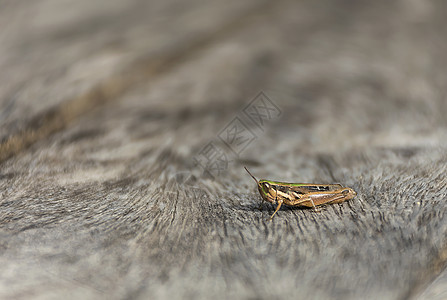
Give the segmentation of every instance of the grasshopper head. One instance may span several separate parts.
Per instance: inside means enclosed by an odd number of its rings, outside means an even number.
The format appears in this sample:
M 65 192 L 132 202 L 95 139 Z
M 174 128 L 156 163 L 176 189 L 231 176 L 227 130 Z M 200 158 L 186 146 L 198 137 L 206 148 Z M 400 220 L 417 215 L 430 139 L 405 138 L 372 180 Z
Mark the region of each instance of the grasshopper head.
M 273 186 L 269 181 L 265 180 L 259 180 L 259 181 L 249 172 L 247 168 L 244 169 L 251 175 L 251 176 L 255 181 L 257 183 L 258 189 L 263 199 L 268 202 L 275 203 L 276 201 L 276 191 Z
M 276 203 L 277 193 L 276 195 L 276 190 L 272 184 L 269 181 L 265 180 L 260 180 L 258 183 L 258 189 L 263 199 L 268 202 L 272 203 Z

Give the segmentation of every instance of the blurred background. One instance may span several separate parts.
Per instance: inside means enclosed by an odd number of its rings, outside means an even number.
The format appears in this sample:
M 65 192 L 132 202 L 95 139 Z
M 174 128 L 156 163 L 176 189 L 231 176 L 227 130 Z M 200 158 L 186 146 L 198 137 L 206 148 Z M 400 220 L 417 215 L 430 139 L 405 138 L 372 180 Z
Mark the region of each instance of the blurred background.
M 22 1 L 0 0 L 0 230 L 1 298 L 155 298 L 357 298 L 380 297 L 391 299 L 445 297 L 446 198 L 447 84 L 447 3 L 440 1 L 407 0 L 397 1 L 248 1 L 46 0 Z M 258 177 L 291 182 L 338 183 L 354 188 L 359 196 L 347 203 L 330 206 L 320 214 L 293 208 L 281 208 L 273 224 L 265 221 L 274 210 L 269 204 L 258 210 L 260 201 L 251 178 L 242 170 L 245 165 Z
M 301 127 L 316 126 L 318 139 L 332 138 L 331 147 L 343 147 L 347 136 L 363 146 L 372 139 L 381 144 L 391 143 L 398 147 L 407 142 L 416 147 L 436 132 L 436 124 L 445 124 L 445 71 L 444 7 L 442 3 L 418 1 L 374 2 L 329 1 L 316 3 L 309 1 L 272 3 L 259 1 L 230 2 L 210 1 L 203 3 L 199 1 L 180 2 L 176 1 L 96 1 L 80 2 L 48 0 L 29 2 L 2 1 L 0 65 L 3 71 L 0 85 L 1 135 L 4 142 L 16 135 L 21 140 L 2 148 L 2 157 L 6 157 L 38 139 L 62 128 L 68 123 L 94 108 L 114 100 L 134 87 L 151 84 L 158 75 L 189 63 L 202 69 L 184 71 L 191 75 L 179 77 L 171 88 L 177 88 L 179 96 L 164 103 L 176 108 L 195 110 L 205 106 L 215 107 L 209 111 L 216 114 L 223 109 L 233 110 L 249 103 L 262 90 L 286 112 L 285 119 L 294 118 Z M 337 128 L 329 128 L 324 122 L 337 117 Z M 298 131 L 292 126 L 283 126 L 287 130 Z M 287 114 L 289 106 L 293 107 L 293 113 Z M 33 131 L 33 137 L 22 133 Z M 145 103 L 152 103 L 154 95 Z M 309 145 L 309 136 L 303 144 Z

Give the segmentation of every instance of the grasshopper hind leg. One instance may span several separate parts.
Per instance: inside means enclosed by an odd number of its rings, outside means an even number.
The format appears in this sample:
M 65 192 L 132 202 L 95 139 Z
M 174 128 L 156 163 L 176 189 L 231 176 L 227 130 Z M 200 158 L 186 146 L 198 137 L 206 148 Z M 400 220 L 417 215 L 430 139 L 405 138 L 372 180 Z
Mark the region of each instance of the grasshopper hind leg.
M 307 207 L 313 207 L 315 213 L 316 212 L 321 212 L 321 210 L 316 207 L 315 203 L 311 197 L 307 196 L 306 197 L 301 198 L 298 203 L 294 204 L 297 205 L 301 205 Z M 312 205 L 309 205 L 309 201 L 310 203 Z

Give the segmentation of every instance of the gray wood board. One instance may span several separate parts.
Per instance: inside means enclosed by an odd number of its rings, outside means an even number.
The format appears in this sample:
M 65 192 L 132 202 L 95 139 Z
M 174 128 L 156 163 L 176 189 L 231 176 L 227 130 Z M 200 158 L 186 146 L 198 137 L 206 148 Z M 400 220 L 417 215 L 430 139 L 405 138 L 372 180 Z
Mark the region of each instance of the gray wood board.
M 70 127 L 36 144 L 2 164 L 0 176 L 0 298 L 137 298 L 200 298 L 294 298 L 349 299 L 366 298 L 403 299 L 419 296 L 423 298 L 440 292 L 431 281 L 443 270 L 447 257 L 446 161 L 447 135 L 445 91 L 446 41 L 441 38 L 446 11 L 431 2 L 362 3 L 344 10 L 348 1 L 322 4 L 286 2 L 228 37 L 217 40 L 176 68 L 151 80 L 98 110 L 88 113 Z M 253 181 L 243 169 L 246 165 L 256 176 L 276 180 L 323 183 L 342 183 L 355 189 L 359 195 L 349 202 L 325 207 L 319 214 L 310 209 L 283 207 L 271 223 L 267 220 L 275 208 L 265 203 L 262 207 Z M 202 174 L 202 168 L 194 163 L 212 141 L 220 149 L 225 149 L 220 136 L 240 154 L 222 150 L 230 162 L 213 178 Z M 265 119 L 260 127 L 243 113 L 253 107 L 248 104 L 262 90 L 281 111 L 280 116 Z M 228 138 L 237 117 L 248 127 L 237 145 Z M 252 143 L 242 150 L 247 137 L 253 137 Z M 226 162 L 215 158 L 211 162 Z
M 185 6 L 182 1 L 121 1 L 78 1 L 71 3 L 49 0 L 40 0 L 31 2 L 13 2 L 2 5 L 0 16 L 0 66 L 2 70 L 0 92 L 0 162 L 35 141 L 63 128 L 72 120 L 103 103 L 112 100 L 141 79 L 147 79 L 170 63 L 210 39 L 217 39 L 236 23 L 249 19 L 250 13 L 267 8 L 264 1 L 191 1 Z

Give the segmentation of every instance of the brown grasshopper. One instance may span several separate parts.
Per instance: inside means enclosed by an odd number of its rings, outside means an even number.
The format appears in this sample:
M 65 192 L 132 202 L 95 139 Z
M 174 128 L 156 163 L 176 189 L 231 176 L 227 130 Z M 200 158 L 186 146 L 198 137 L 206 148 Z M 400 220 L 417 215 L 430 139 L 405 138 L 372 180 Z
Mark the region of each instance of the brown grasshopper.
M 356 193 L 353 189 L 337 184 L 320 184 L 298 183 L 290 183 L 266 180 L 262 179 L 258 181 L 249 171 L 248 169 L 244 167 L 245 169 L 256 182 L 258 187 L 259 192 L 264 200 L 273 204 L 277 203 L 276 210 L 270 218 L 271 220 L 283 204 L 290 206 L 294 206 L 313 207 L 316 212 L 317 210 L 317 206 L 328 204 L 340 203 L 344 201 L 349 200 L 355 197 Z

